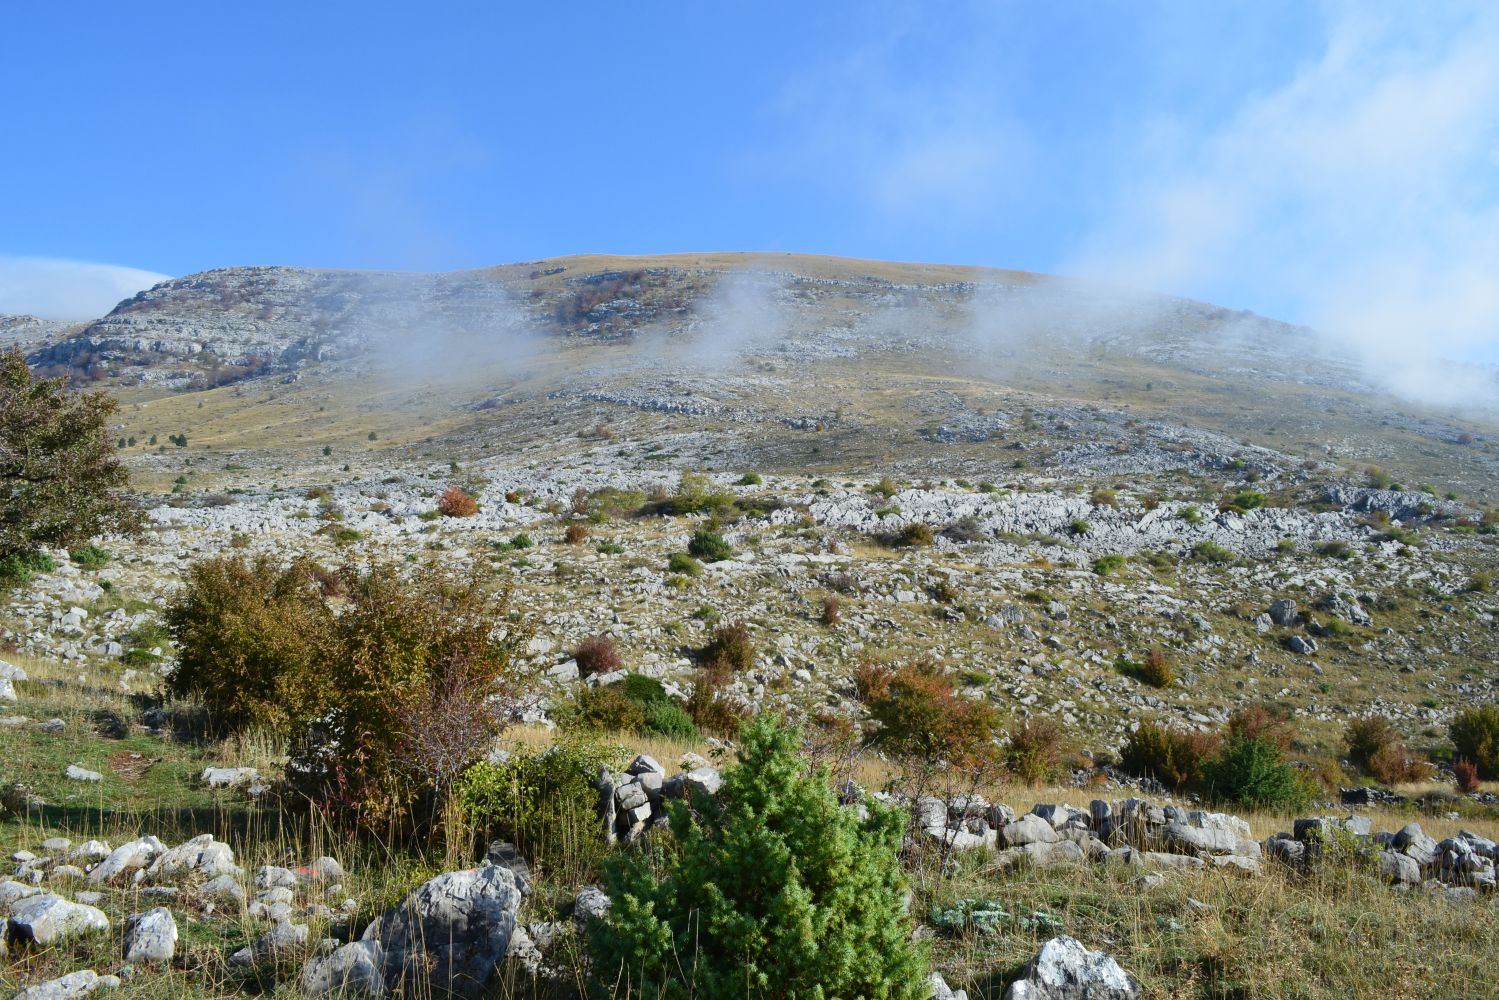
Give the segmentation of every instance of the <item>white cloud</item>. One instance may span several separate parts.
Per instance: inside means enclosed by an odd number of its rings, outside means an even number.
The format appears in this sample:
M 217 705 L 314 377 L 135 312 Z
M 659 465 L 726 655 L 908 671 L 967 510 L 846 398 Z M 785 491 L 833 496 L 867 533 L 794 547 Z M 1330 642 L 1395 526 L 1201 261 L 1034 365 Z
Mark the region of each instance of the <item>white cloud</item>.
M 1397 371 L 1396 387 L 1428 396 L 1431 379 L 1416 368 L 1438 356 L 1499 361 L 1499 184 L 1493 174 L 1499 127 L 1499 12 L 1487 7 L 1461 13 L 1351 5 L 1331 8 L 1323 52 L 1279 84 L 1245 101 L 1217 127 L 1188 138 L 1168 120 L 1141 132 L 1159 143 L 1133 151 L 1112 208 L 1068 264 L 1071 271 L 1300 318 L 1351 345 L 1369 360 L 1374 371 Z
M 784 140 L 759 158 L 763 168 L 786 171 L 864 200 L 885 219 L 931 226 L 935 220 L 958 220 L 957 225 L 970 225 L 975 216 L 993 220 L 1035 176 L 1037 148 L 1032 134 L 1013 109 L 1006 92 L 1007 56 L 989 29 L 947 47 L 942 62 L 926 66 L 918 56 L 933 43 L 927 12 L 918 5 L 894 4 L 870 19 L 880 25 L 850 50 L 795 75 L 786 82 L 772 111 L 787 127 Z
M 138 269 L 101 263 L 37 257 L 0 257 L 0 314 L 29 314 L 51 319 L 74 320 L 92 319 L 104 315 L 122 300 L 169 278 L 165 275 Z

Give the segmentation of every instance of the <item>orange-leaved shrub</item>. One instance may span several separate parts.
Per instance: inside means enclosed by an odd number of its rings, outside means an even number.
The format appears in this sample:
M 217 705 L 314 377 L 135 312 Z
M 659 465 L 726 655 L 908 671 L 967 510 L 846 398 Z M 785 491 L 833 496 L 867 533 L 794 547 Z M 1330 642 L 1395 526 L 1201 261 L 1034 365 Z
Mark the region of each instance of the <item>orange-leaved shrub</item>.
M 1413 783 L 1428 780 L 1431 775 L 1431 767 L 1408 750 L 1393 723 L 1387 718 L 1371 715 L 1350 721 L 1345 734 L 1349 762 L 1360 770 L 1385 784 Z
M 621 665 L 621 660 L 616 642 L 607 636 L 595 635 L 584 639 L 573 652 L 573 657 L 577 665 L 579 674 L 585 677 L 597 674 L 610 673 L 619 669 Z
M 858 667 L 855 680 L 859 696 L 875 726 L 870 742 L 893 754 L 935 764 L 939 762 L 962 768 L 979 768 L 992 764 L 996 751 L 993 737 L 997 721 L 993 708 L 986 702 L 963 697 L 940 664 L 925 657 L 896 666 L 867 662 Z
M 448 487 L 440 496 L 437 502 L 437 511 L 444 516 L 459 518 L 469 517 L 478 513 L 478 506 L 476 500 L 455 484 Z
M 1220 736 L 1212 733 L 1172 729 L 1151 721 L 1143 721 L 1127 739 L 1121 751 L 1120 766 L 1125 772 L 1140 777 L 1152 778 L 1173 789 L 1180 790 L 1195 784 L 1201 777 L 1203 763 L 1217 751 L 1222 741 Z

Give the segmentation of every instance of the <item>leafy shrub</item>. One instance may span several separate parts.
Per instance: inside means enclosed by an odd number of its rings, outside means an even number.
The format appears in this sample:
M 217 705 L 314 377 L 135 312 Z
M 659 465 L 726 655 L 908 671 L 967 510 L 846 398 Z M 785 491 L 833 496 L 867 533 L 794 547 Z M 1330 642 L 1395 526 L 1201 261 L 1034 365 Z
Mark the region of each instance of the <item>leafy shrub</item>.
M 1485 572 L 1473 574 L 1465 588 L 1468 592 L 1475 593 L 1489 593 L 1492 589 L 1492 575 Z
M 723 661 L 713 661 L 698 672 L 686 708 L 694 723 L 704 732 L 731 738 L 736 738 L 741 727 L 749 713 L 725 691 L 732 677 L 732 669 Z
M 716 562 L 726 560 L 732 557 L 733 551 L 728 542 L 717 532 L 704 528 L 695 532 L 689 540 L 688 553 L 692 556 L 707 562 Z
M 1033 786 L 1042 784 L 1061 767 L 1064 738 L 1061 728 L 1050 719 L 1034 718 L 1011 724 L 1007 731 L 1008 743 L 1005 750 L 1005 764 L 1009 771 L 1017 778 Z
M 1368 486 L 1375 489 L 1390 489 L 1394 482 L 1393 477 L 1380 467 L 1371 465 L 1364 470 L 1365 481 Z
M 585 686 L 577 689 L 567 704 L 558 707 L 559 720 L 567 730 L 600 733 L 638 733 L 645 725 L 644 707 L 630 698 L 621 683 L 593 687 Z
M 693 721 L 684 708 L 673 699 L 659 680 L 631 672 L 622 682 L 596 687 L 579 689 L 568 704 L 559 707 L 559 715 L 567 729 L 597 732 L 624 732 L 642 735 L 657 735 L 686 740 L 698 739 L 699 733 Z
M 521 532 L 512 537 L 509 543 L 510 548 L 520 550 L 533 547 L 535 543 L 528 534 Z
M 1218 565 L 1232 564 L 1237 559 L 1232 551 L 1209 540 L 1205 540 L 1194 545 L 1191 554 L 1193 560 L 1202 563 Z
M 1109 576 L 1124 568 L 1127 563 L 1127 557 L 1121 554 L 1110 554 L 1099 557 L 1094 563 L 1092 569 L 1095 574 L 1101 576 Z
M 218 724 L 235 730 L 261 723 L 292 738 L 288 777 L 293 787 L 345 819 L 408 826 L 445 795 L 452 781 L 481 756 L 501 726 L 500 705 L 490 699 L 513 692 L 512 656 L 525 631 L 512 622 L 503 639 L 493 635 L 494 623 L 508 620 L 508 596 L 487 594 L 475 582 L 453 583 L 427 575 L 405 580 L 390 566 L 340 571 L 345 606 L 335 617 L 309 563 L 299 560 L 284 568 L 264 557 L 251 562 L 235 557 L 200 561 L 189 568 L 188 585 L 164 613 L 180 658 L 167 686 L 175 696 L 200 696 Z
M 126 650 L 121 657 L 121 661 L 125 666 L 139 669 L 152 667 L 161 661 L 161 656 L 146 649 L 137 647 Z
M 132 532 L 141 525 L 140 511 L 118 491 L 128 486 L 129 475 L 118 459 L 107 429 L 120 404 L 102 391 L 69 392 L 64 378 L 35 380 L 22 352 L 13 347 L 0 352 L 0 509 L 0 555 L 8 579 L 24 579 L 25 559 L 36 555 L 42 546 L 66 547 L 109 532 Z
M 668 698 L 664 684 L 659 679 L 638 673 L 629 673 L 620 686 L 628 698 L 643 706 L 652 702 L 664 700 Z
M 1352 558 L 1353 552 L 1346 542 L 1339 540 L 1334 540 L 1321 543 L 1315 548 L 1318 554 L 1328 558 L 1347 559 Z
M 989 703 L 961 696 L 951 678 L 936 661 L 923 658 L 894 667 L 868 662 L 860 665 L 855 677 L 858 694 L 875 726 L 869 741 L 890 753 L 933 765 L 944 763 L 961 768 L 984 767 L 994 758 L 993 734 L 998 719 Z
M 888 476 L 883 476 L 873 488 L 875 492 L 887 499 L 893 496 L 898 492 L 898 488 L 892 479 Z
M 444 516 L 458 518 L 474 516 L 478 511 L 477 501 L 456 485 L 450 485 L 437 500 L 437 511 Z
M 756 486 L 763 484 L 763 478 L 757 473 L 752 471 L 744 474 L 737 483 L 741 486 Z
M 1265 736 L 1237 736 L 1231 735 L 1217 754 L 1203 764 L 1201 784 L 1206 795 L 1213 800 L 1254 808 L 1294 810 L 1304 807 L 1311 797 L 1307 785 L 1287 761 L 1281 748 Z
M 39 572 L 50 572 L 56 569 L 56 564 L 52 557 L 43 552 L 20 552 L 0 556 L 0 580 L 9 583 L 23 583 Z
M 178 651 L 178 662 L 166 682 L 172 696 L 200 698 L 213 725 L 232 732 L 259 725 L 285 730 L 296 720 L 310 717 L 326 702 L 328 693 L 320 668 L 330 657 L 333 615 L 325 603 L 310 562 L 302 559 L 282 567 L 267 555 L 248 561 L 236 557 L 201 560 L 189 566 L 185 589 L 164 611 L 163 617 Z
M 1480 789 L 1480 778 L 1477 766 L 1474 762 L 1466 759 L 1458 759 L 1453 764 L 1453 768 L 1455 783 L 1458 790 L 1465 794 L 1472 794 Z
M 1080 519 L 1074 519 L 1069 526 L 1069 532 L 1075 536 L 1086 536 L 1091 530 L 1091 525 L 1086 520 Z
M 1430 763 L 1419 758 L 1402 743 L 1397 742 L 1379 749 L 1369 760 L 1366 769 L 1369 774 L 1384 784 L 1390 785 L 1426 782 L 1432 777 L 1433 769 Z
M 1293 732 L 1290 719 L 1287 715 L 1262 705 L 1250 705 L 1236 710 L 1229 715 L 1225 728 L 1228 739 L 1262 739 L 1283 753 L 1290 748 Z
M 667 803 L 677 849 L 664 856 L 638 852 L 622 854 L 608 866 L 607 886 L 615 905 L 589 928 L 590 975 L 600 995 L 613 995 L 619 987 L 650 1000 L 740 996 L 881 997 L 890 1000 L 922 1000 L 927 991 L 925 954 L 912 939 L 904 878 L 897 859 L 904 823 L 895 812 L 873 802 L 866 813 L 840 807 L 824 770 L 806 774 L 798 733 L 762 717 L 746 729 L 736 765 L 727 770 L 718 796 Z
M 1181 518 L 1189 524 L 1194 525 L 1200 524 L 1204 520 L 1204 516 L 1199 508 L 1194 505 L 1189 505 L 1181 509 L 1180 514 Z
M 1156 646 L 1148 651 L 1143 661 L 1133 661 L 1121 656 L 1118 661 L 1117 666 L 1121 672 L 1153 687 L 1164 688 L 1171 686 L 1176 679 L 1173 667 L 1167 654 Z
M 109 563 L 112 557 L 109 552 L 92 543 L 69 551 L 69 558 L 72 563 L 85 569 L 97 569 Z
M 1228 497 L 1222 505 L 1223 509 L 1236 512 L 1243 512 L 1264 507 L 1268 499 L 1263 493 L 1248 489 L 1243 489 Z
M 1449 725 L 1449 734 L 1456 748 L 1456 757 L 1473 762 L 1482 778 L 1489 780 L 1499 778 L 1499 705 L 1488 704 L 1461 711 Z
M 1092 491 L 1089 502 L 1094 506 L 1099 507 L 1107 506 L 1113 508 L 1118 506 L 1118 499 L 1116 490 L 1109 488 L 1100 488 Z
M 701 652 L 701 660 L 707 664 L 722 663 L 734 671 L 747 671 L 754 666 L 754 646 L 748 627 L 744 622 L 733 622 L 718 626 Z
M 667 697 L 666 699 L 651 701 L 644 706 L 643 728 L 645 732 L 667 738 L 685 741 L 697 741 L 701 735 L 696 723 L 686 709 Z
M 699 576 L 702 572 L 702 564 L 692 556 L 686 553 L 679 552 L 670 554 L 668 560 L 668 571 L 690 577 Z
M 821 620 L 824 625 L 830 626 L 838 623 L 841 615 L 841 603 L 839 597 L 835 594 L 829 594 L 823 597 L 821 615 Z
M 565 862 L 577 866 L 580 854 L 602 857 L 605 842 L 598 819 L 598 794 L 595 784 L 601 767 L 617 768 L 624 762 L 624 750 L 584 737 L 570 736 L 540 753 L 514 756 L 502 763 L 479 762 L 469 769 L 458 783 L 457 794 L 470 828 L 484 839 L 502 839 L 515 843 L 525 857 L 545 870 Z
M 914 522 L 904 526 L 893 537 L 890 543 L 897 547 L 926 547 L 934 544 L 935 538 L 931 528 L 926 524 L 919 522 Z
M 577 664 L 580 676 L 586 677 L 595 674 L 609 673 L 619 669 L 621 661 L 617 645 L 614 640 L 606 636 L 596 635 L 585 638 L 573 652 L 573 657 Z
M 719 487 L 706 474 L 684 471 L 680 477 L 677 490 L 670 500 L 671 511 L 679 515 L 706 512 L 726 511 L 733 506 L 734 499 L 733 494 Z
M 1139 777 L 1151 778 L 1179 791 L 1195 785 L 1200 781 L 1204 762 L 1218 750 L 1222 738 L 1212 733 L 1179 731 L 1145 720 L 1127 739 L 1120 753 L 1120 766 L 1126 773 Z
M 580 545 L 589 538 L 589 531 L 587 527 L 581 524 L 575 523 L 568 525 L 564 533 L 564 543 L 575 546 Z
M 1370 716 L 1350 721 L 1345 737 L 1350 762 L 1363 771 L 1386 785 L 1423 782 L 1431 777 L 1432 769 L 1429 763 L 1419 759 L 1407 749 L 1392 723 L 1383 717 Z

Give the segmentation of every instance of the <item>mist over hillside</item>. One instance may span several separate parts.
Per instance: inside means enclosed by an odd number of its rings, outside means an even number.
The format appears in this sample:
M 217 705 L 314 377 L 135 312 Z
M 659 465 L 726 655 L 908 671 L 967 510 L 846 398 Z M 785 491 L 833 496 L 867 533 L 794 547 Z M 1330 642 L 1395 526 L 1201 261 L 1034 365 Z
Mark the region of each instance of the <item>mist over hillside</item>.
M 413 397 L 396 412 L 446 403 L 452 440 L 461 442 L 516 411 L 492 406 L 497 399 L 560 412 L 587 425 L 644 412 L 719 420 L 735 415 L 778 432 L 752 446 L 773 466 L 812 460 L 784 431 L 816 427 L 852 437 L 881 426 L 896 435 L 877 451 L 898 459 L 930 460 L 928 445 L 993 443 L 981 397 L 1000 410 L 1019 401 L 1110 406 L 1125 416 L 1149 417 L 1318 460 L 1388 464 L 1411 477 L 1486 496 L 1494 469 L 1493 416 L 1499 389 L 1494 370 L 1429 361 L 1382 373 L 1314 330 L 1190 300 L 1024 272 L 781 254 L 688 254 L 651 257 L 572 257 L 449 273 L 372 272 L 271 267 L 226 268 L 162 282 L 82 327 L 23 325 L 33 366 L 152 397 L 232 386 L 313 382 Z M 1435 381 L 1441 398 L 1396 392 Z

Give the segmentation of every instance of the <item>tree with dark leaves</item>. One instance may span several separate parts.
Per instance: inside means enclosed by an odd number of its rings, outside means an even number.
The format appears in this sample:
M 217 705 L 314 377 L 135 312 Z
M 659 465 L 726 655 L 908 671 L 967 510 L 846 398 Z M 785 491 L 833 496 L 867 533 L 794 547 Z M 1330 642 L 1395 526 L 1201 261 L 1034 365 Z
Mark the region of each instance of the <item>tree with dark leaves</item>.
M 19 349 L 0 352 L 0 559 L 25 562 L 45 546 L 68 547 L 107 532 L 128 533 L 140 527 L 139 510 L 119 491 L 128 484 L 128 473 L 120 463 L 107 432 L 108 421 L 118 408 L 117 402 L 101 391 L 67 391 L 64 378 L 35 379 Z

